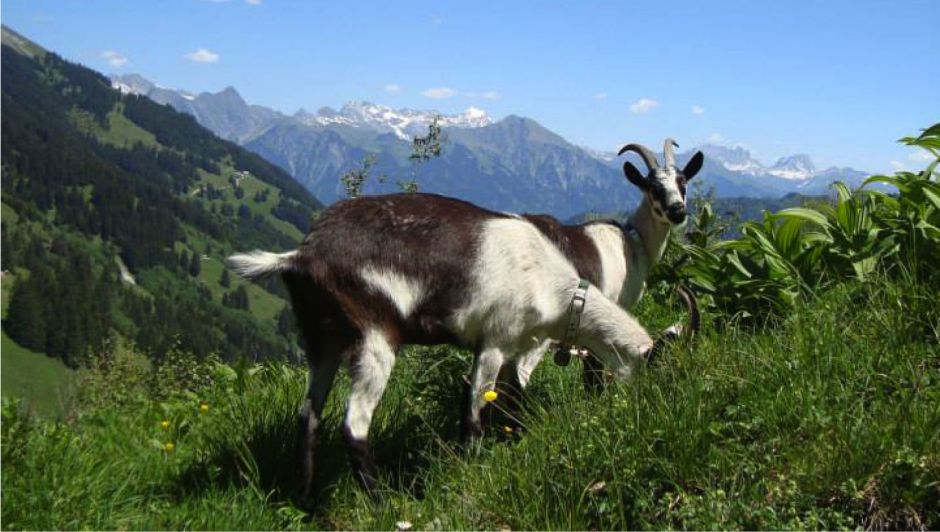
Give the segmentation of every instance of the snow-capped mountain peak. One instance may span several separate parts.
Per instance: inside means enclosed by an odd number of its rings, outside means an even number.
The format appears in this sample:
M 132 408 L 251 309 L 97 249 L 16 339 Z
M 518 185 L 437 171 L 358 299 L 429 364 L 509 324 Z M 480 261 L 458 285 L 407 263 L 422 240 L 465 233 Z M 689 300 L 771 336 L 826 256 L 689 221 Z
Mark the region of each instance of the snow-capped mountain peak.
M 726 169 L 730 171 L 756 176 L 767 175 L 790 180 L 807 180 L 813 178 L 818 173 L 810 157 L 805 154 L 799 154 L 781 157 L 771 166 L 767 167 L 753 157 L 749 150 L 741 146 L 727 146 L 711 144 L 706 144 L 699 147 L 707 157 L 719 163 Z
M 805 180 L 813 177 L 816 173 L 815 167 L 809 156 L 805 154 L 790 155 L 792 156 L 781 157 L 768 171 L 769 174 L 786 179 Z
M 756 175 L 766 172 L 765 168 L 760 162 L 753 158 L 749 150 L 739 145 L 729 146 L 714 144 L 706 144 L 698 147 L 708 158 L 718 162 L 729 171 L 738 172 L 750 175 Z
M 126 75 L 112 75 L 111 80 L 112 88 L 119 90 L 122 94 L 147 95 L 156 85 L 140 75 L 134 74 L 128 74 Z
M 364 127 L 384 132 L 390 132 L 403 139 L 409 140 L 415 135 L 425 134 L 427 127 L 436 118 L 442 127 L 474 128 L 492 124 L 493 120 L 484 110 L 474 107 L 470 107 L 460 114 L 450 115 L 439 113 L 435 111 L 421 111 L 404 108 L 397 110 L 387 106 L 360 101 L 347 102 L 338 112 L 330 107 L 321 108 L 314 114 L 301 110 L 293 116 L 305 124 L 326 126 L 333 124 L 341 124 L 357 127 Z

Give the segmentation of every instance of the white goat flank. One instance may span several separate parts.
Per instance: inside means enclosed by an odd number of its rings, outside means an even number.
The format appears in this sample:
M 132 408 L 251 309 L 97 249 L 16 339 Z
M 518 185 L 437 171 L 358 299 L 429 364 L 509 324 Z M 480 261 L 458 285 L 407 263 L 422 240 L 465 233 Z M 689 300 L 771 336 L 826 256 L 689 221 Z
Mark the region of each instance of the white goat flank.
M 453 328 L 470 341 L 482 337 L 492 344 L 507 348 L 515 348 L 529 336 L 554 324 L 565 313 L 572 294 L 577 285 L 578 276 L 574 267 L 548 239 L 533 225 L 527 221 L 516 219 L 494 219 L 482 224 L 480 245 L 471 273 L 473 296 L 467 306 L 456 311 Z
M 361 270 L 361 276 L 373 289 L 386 295 L 399 311 L 402 318 L 407 318 L 425 295 L 425 290 L 419 282 L 396 272 L 387 270 L 381 270 L 371 266 L 367 266 Z

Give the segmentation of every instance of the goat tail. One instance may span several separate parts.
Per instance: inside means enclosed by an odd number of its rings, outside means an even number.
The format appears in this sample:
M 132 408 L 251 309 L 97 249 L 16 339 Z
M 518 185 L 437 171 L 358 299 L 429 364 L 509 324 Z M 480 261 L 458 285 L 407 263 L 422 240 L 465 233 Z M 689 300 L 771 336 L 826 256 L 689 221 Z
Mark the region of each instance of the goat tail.
M 653 345 L 646 354 L 647 362 L 653 362 L 662 351 L 666 345 L 684 335 L 692 336 L 700 330 L 700 314 L 696 297 L 687 287 L 680 285 L 676 290 L 688 309 L 689 317 L 687 324 L 685 325 L 678 323 L 671 326 L 664 330 L 662 334 L 656 339 Z
M 239 276 L 252 281 L 262 279 L 276 273 L 287 270 L 292 269 L 294 265 L 294 259 L 298 253 L 298 250 L 282 253 L 276 253 L 257 250 L 248 253 L 231 255 L 227 260 L 229 267 Z

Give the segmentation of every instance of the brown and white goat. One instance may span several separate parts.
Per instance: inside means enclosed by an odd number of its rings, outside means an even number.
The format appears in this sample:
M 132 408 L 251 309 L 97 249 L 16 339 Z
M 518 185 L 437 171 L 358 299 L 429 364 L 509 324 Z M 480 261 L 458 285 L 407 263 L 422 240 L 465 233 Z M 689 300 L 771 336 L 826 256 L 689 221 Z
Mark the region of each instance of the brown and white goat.
M 301 500 L 307 502 L 313 477 L 313 444 L 321 412 L 339 366 L 345 361 L 350 370 L 352 383 L 343 433 L 357 479 L 370 493 L 376 485 L 376 468 L 368 450 L 367 437 L 372 415 L 385 389 L 399 345 L 452 343 L 475 350 L 464 428 L 471 437 L 481 435 L 480 411 L 485 404 L 482 393 L 494 387 L 501 370 L 517 374 L 517 385 L 523 388 L 551 340 L 564 338 L 570 310 L 581 279 L 589 281 L 576 342 L 590 350 L 615 376 L 625 377 L 654 350 L 654 340 L 626 309 L 640 299 L 649 270 L 662 257 L 671 225 L 685 221 L 685 185 L 701 168 L 703 157 L 699 151 L 682 170 L 675 167 L 671 138 L 666 144 L 666 165 L 661 167 L 650 149 L 632 143 L 621 150 L 639 153 L 649 169 L 645 177 L 629 161 L 623 164 L 626 177 L 644 192 L 644 198 L 626 228 L 614 222 L 595 222 L 569 227 L 548 216 L 521 216 L 492 212 L 463 201 L 430 194 L 403 194 L 364 197 L 337 202 L 318 217 L 298 250 L 280 254 L 258 251 L 229 258 L 234 271 L 251 280 L 279 272 L 287 287 L 305 345 L 310 372 L 307 394 L 299 412 L 299 446 L 301 453 Z

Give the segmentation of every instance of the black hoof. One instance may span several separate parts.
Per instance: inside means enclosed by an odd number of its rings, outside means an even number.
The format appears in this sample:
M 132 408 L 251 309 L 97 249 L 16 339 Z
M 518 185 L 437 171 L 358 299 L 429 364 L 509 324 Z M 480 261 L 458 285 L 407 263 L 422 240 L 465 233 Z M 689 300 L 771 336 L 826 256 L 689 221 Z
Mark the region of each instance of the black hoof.
M 582 375 L 583 385 L 585 389 L 588 393 L 596 393 L 604 389 L 605 379 L 602 363 L 592 356 L 588 356 L 583 359 L 583 371 Z
M 481 421 L 464 420 L 462 424 L 461 431 L 462 439 L 467 443 L 472 443 L 482 438 L 484 433 Z
M 368 448 L 368 442 L 364 439 L 357 439 L 350 434 L 348 428 L 344 427 L 344 437 L 346 444 L 349 463 L 355 477 L 359 485 L 363 489 L 375 500 L 377 496 L 376 485 L 377 487 L 377 468 L 372 458 Z

